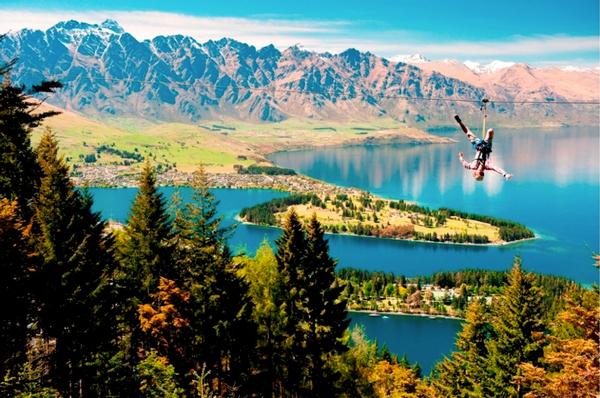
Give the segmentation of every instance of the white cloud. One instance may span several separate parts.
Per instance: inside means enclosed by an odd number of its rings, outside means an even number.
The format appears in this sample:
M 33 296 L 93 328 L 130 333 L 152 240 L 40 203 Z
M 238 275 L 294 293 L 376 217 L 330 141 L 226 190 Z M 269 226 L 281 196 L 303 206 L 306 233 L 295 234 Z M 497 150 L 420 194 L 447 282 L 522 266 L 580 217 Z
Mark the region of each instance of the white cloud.
M 531 60 L 538 57 L 570 59 L 569 54 L 598 53 L 598 38 L 594 36 L 568 36 L 564 35 L 525 37 L 516 37 L 493 41 L 438 41 L 419 32 L 393 31 L 384 31 L 368 35 L 364 30 L 358 31 L 356 23 L 342 20 L 300 20 L 280 18 L 271 15 L 251 18 L 221 17 L 204 17 L 153 11 L 88 11 L 82 12 L 9 9 L 0 9 L 0 25 L 3 30 L 19 30 L 23 28 L 46 29 L 60 21 L 71 19 L 93 23 L 99 23 L 108 18 L 116 19 L 124 28 L 138 39 L 147 39 L 160 35 L 181 34 L 191 36 L 200 41 L 230 37 L 260 47 L 271 43 L 282 49 L 298 43 L 309 50 L 337 53 L 351 47 L 388 57 L 392 57 L 401 54 L 421 53 L 433 59 L 449 58 L 485 60 L 501 57 L 511 57 L 518 61 L 522 59 Z
M 422 43 L 419 48 L 422 53 L 435 55 L 454 54 L 459 54 L 463 56 L 476 56 L 480 57 L 499 56 L 505 56 L 510 55 L 514 56 L 551 54 L 556 53 L 567 53 L 593 51 L 598 51 L 598 38 L 595 36 L 576 36 L 555 35 L 551 36 L 519 37 L 503 41 L 487 41 L 471 42 L 463 41 L 443 43 Z
M 45 30 L 59 22 L 71 19 L 91 23 L 99 23 L 109 18 L 117 21 L 128 32 L 135 36 L 138 40 L 148 39 L 161 35 L 181 34 L 194 37 L 199 40 L 218 39 L 224 37 L 230 37 L 239 40 L 262 44 L 269 44 L 279 37 L 283 38 L 286 43 L 303 37 L 301 36 L 318 34 L 323 35 L 334 33 L 349 23 L 342 21 L 323 21 L 291 20 L 271 18 L 260 19 L 229 17 L 201 17 L 181 14 L 152 11 L 95 11 L 81 12 L 59 11 L 21 10 L 0 10 L 0 25 L 2 29 L 15 31 L 25 28 Z

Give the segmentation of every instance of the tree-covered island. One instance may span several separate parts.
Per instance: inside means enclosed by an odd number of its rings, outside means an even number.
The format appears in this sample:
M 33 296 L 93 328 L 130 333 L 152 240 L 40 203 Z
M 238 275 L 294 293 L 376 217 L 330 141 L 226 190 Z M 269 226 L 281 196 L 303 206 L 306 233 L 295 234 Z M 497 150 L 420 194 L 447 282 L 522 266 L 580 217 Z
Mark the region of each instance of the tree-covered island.
M 401 200 L 392 200 L 379 198 L 366 192 L 352 194 L 340 193 L 333 194 L 321 193 L 296 193 L 284 198 L 279 198 L 241 210 L 240 217 L 242 221 L 263 225 L 277 226 L 281 224 L 286 212 L 292 209 L 303 219 L 307 220 L 314 214 L 327 232 L 334 233 L 345 233 L 372 237 L 429 241 L 436 242 L 483 244 L 501 244 L 535 237 L 534 233 L 523 225 L 510 221 L 443 208 L 434 210 Z

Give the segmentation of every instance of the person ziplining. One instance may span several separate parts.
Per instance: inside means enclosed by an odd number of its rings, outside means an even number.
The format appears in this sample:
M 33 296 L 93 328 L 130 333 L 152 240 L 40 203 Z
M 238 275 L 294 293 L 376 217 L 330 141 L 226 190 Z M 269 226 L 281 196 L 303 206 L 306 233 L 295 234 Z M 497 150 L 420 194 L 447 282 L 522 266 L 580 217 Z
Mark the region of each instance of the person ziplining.
M 476 153 L 475 159 L 470 162 L 465 161 L 463 152 L 459 152 L 459 158 L 462 164 L 465 169 L 474 170 L 473 177 L 478 181 L 483 180 L 486 170 L 490 170 L 502 175 L 507 180 L 511 179 L 512 175 L 501 168 L 493 164 L 491 160 L 492 144 L 494 133 L 493 129 L 488 129 L 484 138 L 482 139 L 477 137 L 462 121 L 458 115 L 454 115 L 454 118 L 471 143 Z M 487 115 L 484 113 L 484 121 L 482 131 L 485 131 L 485 119 Z M 488 100 L 483 100 L 482 110 L 483 110 Z

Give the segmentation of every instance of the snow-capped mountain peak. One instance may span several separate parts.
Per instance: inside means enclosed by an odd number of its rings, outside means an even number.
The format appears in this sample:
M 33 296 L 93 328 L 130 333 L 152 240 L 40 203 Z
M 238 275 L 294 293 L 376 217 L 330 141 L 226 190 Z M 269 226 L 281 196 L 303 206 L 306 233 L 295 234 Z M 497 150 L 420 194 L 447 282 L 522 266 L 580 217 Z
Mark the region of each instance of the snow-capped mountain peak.
M 417 53 L 415 54 L 410 54 L 398 55 L 391 58 L 392 61 L 397 62 L 401 62 L 409 64 L 417 64 L 430 62 L 430 60 L 421 54 Z
M 118 22 L 112 19 L 107 19 L 101 23 L 99 27 L 110 30 L 118 34 L 121 34 L 125 32 L 124 30 Z
M 468 60 L 464 62 L 465 67 L 466 66 L 474 72 L 478 74 L 487 73 L 492 73 L 502 69 L 506 69 L 516 64 L 514 62 L 510 62 L 495 60 L 490 62 L 486 64 Z

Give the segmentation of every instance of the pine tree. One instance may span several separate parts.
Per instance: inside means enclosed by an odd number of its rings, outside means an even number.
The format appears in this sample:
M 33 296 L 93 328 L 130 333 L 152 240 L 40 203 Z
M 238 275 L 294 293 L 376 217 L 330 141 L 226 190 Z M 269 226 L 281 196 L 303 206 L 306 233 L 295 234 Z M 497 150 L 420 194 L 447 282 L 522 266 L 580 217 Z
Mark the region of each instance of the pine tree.
M 462 397 L 483 397 L 481 382 L 487 376 L 485 365 L 488 357 L 487 342 L 492 332 L 484 305 L 475 300 L 467 309 L 466 319 L 463 325 L 463 330 L 459 333 L 456 344 L 458 351 L 453 353 L 450 358 L 446 358 L 437 365 L 435 372 L 437 376 L 433 381 L 436 390 L 443 396 Z
M 0 352 L 0 380 L 10 372 L 14 376 L 19 366 L 23 361 L 25 356 L 28 336 L 27 329 L 28 318 L 31 310 L 29 303 L 31 302 L 29 280 L 30 270 L 33 266 L 31 249 L 28 244 L 28 234 L 19 215 L 18 202 L 0 198 L 0 259 L 0 302 L 4 304 L 3 309 L 0 313 L 0 341 L 2 341 L 2 348 Z
M 45 132 L 37 149 L 38 160 L 42 173 L 39 191 L 34 200 L 33 208 L 34 212 L 35 245 L 43 263 L 36 273 L 39 326 L 43 337 L 56 340 L 52 361 L 52 377 L 57 387 L 66 395 L 72 396 L 94 394 L 107 394 L 110 383 L 101 363 L 106 363 L 106 358 L 112 356 L 115 331 L 114 309 L 116 304 L 112 292 L 112 280 L 115 267 L 112 245 L 112 236 L 104 234 L 105 224 L 91 209 L 92 202 L 90 196 L 77 190 L 69 179 L 69 170 L 63 158 L 59 157 L 57 143 L 51 132 Z
M 306 293 L 304 284 L 305 274 L 304 266 L 306 255 L 307 244 L 304 229 L 293 208 L 286 216 L 283 233 L 277 241 L 277 251 L 276 255 L 280 277 L 279 283 L 274 292 L 274 297 L 276 305 L 282 314 L 282 332 L 276 346 L 276 355 L 273 359 L 279 385 L 274 389 L 281 395 L 292 396 L 298 396 L 301 390 L 303 377 L 306 364 L 305 348 L 303 344 L 306 340 L 306 331 L 300 328 L 302 320 L 302 300 Z
M 311 395 L 316 397 L 333 395 L 331 388 L 335 383 L 334 375 L 326 374 L 326 363 L 331 356 L 341 353 L 347 348 L 342 342 L 342 337 L 349 324 L 346 308 L 346 300 L 341 300 L 340 296 L 343 288 L 338 285 L 335 274 L 335 268 L 336 262 L 330 257 L 328 243 L 324 236 L 324 231 L 314 214 L 307 226 L 307 248 L 305 262 L 303 267 L 306 293 L 302 300 L 302 307 L 303 319 L 301 327 L 307 330 L 305 347 L 308 364 L 306 371 L 306 379 L 304 383 Z
M 205 363 L 221 390 L 235 387 L 238 394 L 244 395 L 249 393 L 251 368 L 250 359 L 252 354 L 248 348 L 256 345 L 256 330 L 252 320 L 252 307 L 246 282 L 239 276 L 226 243 L 228 229 L 220 228 L 221 218 L 217 216 L 217 202 L 213 194 L 209 191 L 207 179 L 202 168 L 194 174 L 191 186 L 194 191 L 190 202 L 177 210 L 174 224 L 175 236 L 175 260 L 179 273 L 177 278 L 181 287 L 189 293 L 190 330 L 195 337 L 190 343 L 191 351 L 190 357 L 196 372 L 200 372 Z
M 157 287 L 160 276 L 173 279 L 174 271 L 172 266 L 171 225 L 163 195 L 157 190 L 155 170 L 147 161 L 142 170 L 138 194 L 135 199 L 125 228 L 126 240 L 122 249 L 123 277 L 134 302 L 134 307 L 148 300 L 150 295 Z
M 59 114 L 55 111 L 35 112 L 41 102 L 32 99 L 31 95 L 43 93 L 51 93 L 57 88 L 63 87 L 59 82 L 47 82 L 31 87 L 27 92 L 24 87 L 12 85 L 9 78 L 12 63 L 0 65 L 0 76 L 3 80 L 0 84 L 0 197 L 19 200 L 20 215 L 27 221 L 31 214 L 30 204 L 39 183 L 41 172 L 36 160 L 36 156 L 31 147 L 30 136 L 32 129 L 38 126 L 44 119 Z M 1 41 L 4 36 L 0 36 Z
M 526 363 L 537 365 L 543 354 L 545 326 L 543 320 L 543 310 L 542 293 L 539 288 L 535 285 L 533 276 L 525 273 L 521 267 L 521 261 L 517 257 L 509 276 L 509 284 L 505 288 L 497 306 L 493 310 L 493 319 L 492 323 L 495 335 L 488 341 L 490 378 L 485 380 L 486 395 L 500 397 L 522 396 L 524 392 L 514 379 L 519 373 L 519 364 Z
M 129 381 L 127 393 L 132 396 L 138 388 L 131 382 L 134 376 L 131 372 L 136 366 L 139 359 L 139 351 L 143 350 L 147 337 L 141 330 L 138 318 L 138 309 L 140 305 L 151 302 L 151 294 L 157 290 L 160 276 L 173 279 L 175 273 L 172 262 L 171 224 L 166 209 L 165 200 L 156 187 L 155 171 L 147 161 L 143 167 L 140 179 L 140 186 L 132 207 L 122 240 L 119 246 L 120 265 L 117 280 L 121 305 L 119 313 L 120 338 L 122 357 L 125 372 L 122 376 L 125 382 Z

